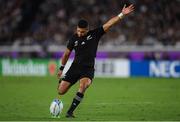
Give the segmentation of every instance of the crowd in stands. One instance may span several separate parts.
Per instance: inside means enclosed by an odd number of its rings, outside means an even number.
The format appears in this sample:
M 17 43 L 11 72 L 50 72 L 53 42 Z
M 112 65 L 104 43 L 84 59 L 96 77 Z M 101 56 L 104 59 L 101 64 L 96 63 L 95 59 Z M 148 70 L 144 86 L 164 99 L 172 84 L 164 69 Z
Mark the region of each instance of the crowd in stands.
M 125 18 L 119 23 L 110 30 L 101 40 L 100 44 L 104 46 L 132 45 L 151 45 L 149 46 L 158 45 L 180 45 L 180 0 L 34 0 L 0 0 L 0 45 L 33 45 L 37 44 L 45 46 L 52 45 L 65 45 L 70 36 L 74 33 L 78 20 L 82 18 L 88 20 L 91 29 L 101 26 L 109 19 L 114 16 L 120 13 L 123 6 L 125 4 L 129 5 L 131 3 L 135 4 L 136 9 L 134 13 Z

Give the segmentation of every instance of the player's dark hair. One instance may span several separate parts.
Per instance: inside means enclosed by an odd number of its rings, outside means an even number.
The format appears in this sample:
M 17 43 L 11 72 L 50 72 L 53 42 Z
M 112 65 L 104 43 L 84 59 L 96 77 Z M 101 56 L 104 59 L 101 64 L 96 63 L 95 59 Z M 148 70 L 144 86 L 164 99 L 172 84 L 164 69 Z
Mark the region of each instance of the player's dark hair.
M 79 19 L 78 26 L 80 28 L 87 28 L 88 26 L 88 22 L 86 20 L 82 19 L 80 21 Z

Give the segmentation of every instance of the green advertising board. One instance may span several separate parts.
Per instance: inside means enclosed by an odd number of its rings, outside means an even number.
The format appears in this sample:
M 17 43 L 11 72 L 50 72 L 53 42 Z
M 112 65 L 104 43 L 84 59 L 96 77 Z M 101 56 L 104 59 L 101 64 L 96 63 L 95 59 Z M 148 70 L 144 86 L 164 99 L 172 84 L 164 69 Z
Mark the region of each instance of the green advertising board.
M 58 68 L 60 64 L 60 62 L 59 60 L 43 59 L 0 59 L 0 75 L 5 76 L 40 76 L 55 75 Z

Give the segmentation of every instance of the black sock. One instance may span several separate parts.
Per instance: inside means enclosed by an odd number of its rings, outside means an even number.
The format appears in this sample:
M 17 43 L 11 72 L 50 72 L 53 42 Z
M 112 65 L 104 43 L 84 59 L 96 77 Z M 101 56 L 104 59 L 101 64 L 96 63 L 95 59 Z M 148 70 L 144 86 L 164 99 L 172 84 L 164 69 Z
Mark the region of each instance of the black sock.
M 71 105 L 67 113 L 70 114 L 74 113 L 73 112 L 79 104 L 83 98 L 84 95 L 82 93 L 78 92 L 77 92 L 76 96 L 75 96 Z

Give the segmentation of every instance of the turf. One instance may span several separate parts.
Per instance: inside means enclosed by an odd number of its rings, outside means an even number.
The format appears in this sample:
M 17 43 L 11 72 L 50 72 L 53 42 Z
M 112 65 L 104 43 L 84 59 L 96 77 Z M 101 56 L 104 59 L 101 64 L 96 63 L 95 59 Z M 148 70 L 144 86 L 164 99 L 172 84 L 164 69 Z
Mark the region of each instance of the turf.
M 75 112 L 76 118 L 72 119 L 68 119 L 64 117 L 67 110 L 71 102 L 73 97 L 77 91 L 78 85 L 73 86 L 67 94 L 61 97 L 64 104 L 63 112 L 60 118 L 51 118 L 49 111 L 49 106 L 51 102 L 57 95 L 56 91 L 57 85 L 57 79 L 54 77 L 0 77 L 0 120 L 9 120 L 24 121 L 28 120 L 33 121 L 33 120 L 52 121 L 68 121 L 72 120 L 79 121 L 91 121 L 93 120 L 102 121 L 106 120 L 111 121 L 125 120 L 129 121 L 138 120 L 153 120 L 151 121 L 159 120 L 157 121 L 166 120 L 168 121 L 173 120 L 180 120 L 180 79 L 150 78 L 132 78 L 128 79 L 112 78 L 96 78 L 93 82 L 92 86 L 87 90 L 85 97 L 82 103 Z

